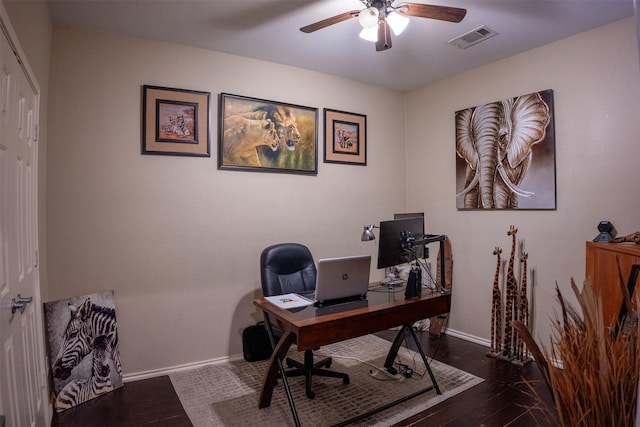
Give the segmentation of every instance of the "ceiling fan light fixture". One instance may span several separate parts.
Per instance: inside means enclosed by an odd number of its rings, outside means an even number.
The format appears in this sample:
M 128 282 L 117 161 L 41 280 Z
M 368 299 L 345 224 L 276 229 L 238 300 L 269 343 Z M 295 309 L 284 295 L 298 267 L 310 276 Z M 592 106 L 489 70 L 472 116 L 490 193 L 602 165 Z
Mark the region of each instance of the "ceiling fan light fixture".
M 386 19 L 393 32 L 396 36 L 400 35 L 406 28 L 409 22 L 409 18 L 403 14 L 397 11 L 393 11 L 389 13 Z
M 367 28 L 363 28 L 359 35 L 359 37 L 365 40 L 373 42 L 377 42 L 378 36 L 378 30 L 377 26 L 375 27 Z
M 392 48 L 392 33 L 397 36 L 403 32 L 408 24 L 409 17 L 417 17 L 457 23 L 462 21 L 468 11 L 462 8 L 416 3 L 409 1 L 401 3 L 397 6 L 392 6 L 393 0 L 359 0 L 366 8 L 358 10 L 353 10 L 329 17 L 300 28 L 303 33 L 311 33 L 322 29 L 357 17 L 362 29 L 359 35 L 362 39 L 374 42 L 377 53 Z
M 379 15 L 378 9 L 374 7 L 370 7 L 363 10 L 359 13 L 358 18 L 360 25 L 365 29 L 373 28 L 377 27 Z

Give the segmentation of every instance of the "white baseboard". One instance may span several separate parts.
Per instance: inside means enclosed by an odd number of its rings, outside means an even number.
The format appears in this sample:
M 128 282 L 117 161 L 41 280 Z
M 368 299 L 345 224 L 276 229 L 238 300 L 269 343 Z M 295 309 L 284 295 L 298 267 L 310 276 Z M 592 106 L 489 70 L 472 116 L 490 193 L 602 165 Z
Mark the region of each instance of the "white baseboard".
M 491 346 L 490 340 L 485 339 L 462 332 L 454 330 L 447 328 L 445 331 L 446 334 L 458 338 L 471 342 L 490 348 Z
M 445 331 L 446 334 L 478 344 L 490 348 L 491 346 L 490 340 L 488 340 L 471 335 L 457 331 L 449 329 Z M 561 360 L 553 359 L 551 362 L 554 367 L 561 369 L 563 368 L 563 364 Z
M 125 383 L 139 380 L 148 379 L 197 368 L 208 365 L 213 365 L 236 361 L 243 358 L 242 354 L 239 354 L 230 356 L 212 359 L 163 368 L 153 370 L 137 372 L 123 375 L 123 380 Z M 447 328 L 445 334 L 468 341 L 487 347 L 490 347 L 490 343 L 488 340 Z
M 174 366 L 152 370 L 132 373 L 123 375 L 123 383 L 146 379 L 167 375 L 208 365 L 213 365 L 236 361 L 243 358 L 242 354 L 200 361 Z

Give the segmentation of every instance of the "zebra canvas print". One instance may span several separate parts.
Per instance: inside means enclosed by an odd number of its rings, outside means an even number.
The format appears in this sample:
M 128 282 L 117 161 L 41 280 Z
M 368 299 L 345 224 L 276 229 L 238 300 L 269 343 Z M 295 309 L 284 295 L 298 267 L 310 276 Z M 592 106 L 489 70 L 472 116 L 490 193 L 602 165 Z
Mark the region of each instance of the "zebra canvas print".
M 44 307 L 49 349 L 48 353 L 54 393 L 56 394 L 56 411 L 60 412 L 115 389 L 123 385 L 117 333 L 117 327 L 113 290 L 104 292 L 45 303 Z

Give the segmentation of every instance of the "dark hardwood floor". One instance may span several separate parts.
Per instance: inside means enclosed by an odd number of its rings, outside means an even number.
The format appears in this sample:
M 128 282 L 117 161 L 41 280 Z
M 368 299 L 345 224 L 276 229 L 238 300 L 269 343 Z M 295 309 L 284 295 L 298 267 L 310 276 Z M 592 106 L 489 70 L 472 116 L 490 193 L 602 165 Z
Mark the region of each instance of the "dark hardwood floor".
M 137 381 L 127 383 L 122 387 L 109 393 L 62 412 L 53 414 L 52 426 L 67 427 L 119 427 L 152 426 L 190 427 L 192 425 L 182 407 L 168 376 L 163 376 L 155 378 Z
M 484 382 L 425 411 L 400 422 L 396 427 L 420 426 L 513 426 L 522 427 L 542 425 L 555 425 L 552 421 L 545 419 L 541 410 L 535 408 L 538 402 L 537 393 L 549 404 L 550 397 L 535 362 L 522 367 L 499 361 L 486 356 L 488 348 L 463 340 L 445 335 L 435 340 L 424 333 L 421 341 L 427 355 L 450 365 L 484 378 Z M 163 426 L 179 427 L 191 425 L 167 376 L 126 383 L 124 387 L 74 408 L 55 415 L 51 426 L 60 427 L 104 427 Z M 390 340 L 395 336 L 393 330 L 376 334 Z
M 420 426 L 445 426 L 449 427 L 476 426 L 496 427 L 509 426 L 513 427 L 550 426 L 558 425 L 555 421 L 546 417 L 539 399 L 550 408 L 552 404 L 551 396 L 534 361 L 521 367 L 486 356 L 488 348 L 465 340 L 445 335 L 438 339 L 430 339 L 425 331 L 422 338 L 422 345 L 427 356 L 468 372 L 485 379 L 482 383 L 396 425 L 394 427 Z M 390 340 L 394 337 L 393 330 L 377 334 Z

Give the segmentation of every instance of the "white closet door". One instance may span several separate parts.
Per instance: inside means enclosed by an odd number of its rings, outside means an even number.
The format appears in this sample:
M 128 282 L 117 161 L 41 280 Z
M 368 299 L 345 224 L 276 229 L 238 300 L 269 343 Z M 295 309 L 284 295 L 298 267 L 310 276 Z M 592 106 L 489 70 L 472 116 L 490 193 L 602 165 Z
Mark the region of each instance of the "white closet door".
M 0 44 L 0 415 L 4 416 L 7 427 L 32 427 L 45 425 L 46 403 L 45 356 L 43 346 L 42 307 L 39 294 L 39 277 L 37 265 L 37 179 L 38 125 L 37 121 L 39 96 L 16 56 L 12 46 L 2 33 Z

